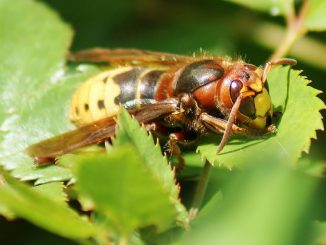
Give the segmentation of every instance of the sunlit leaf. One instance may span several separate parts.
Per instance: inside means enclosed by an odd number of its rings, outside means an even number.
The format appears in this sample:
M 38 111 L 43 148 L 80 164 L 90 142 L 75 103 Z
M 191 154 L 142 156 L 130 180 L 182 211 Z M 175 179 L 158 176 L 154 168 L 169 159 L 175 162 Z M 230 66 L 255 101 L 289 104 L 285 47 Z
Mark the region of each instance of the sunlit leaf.
M 77 162 L 74 166 L 77 182 L 77 187 L 81 193 L 93 201 L 98 212 L 105 214 L 110 221 L 119 232 L 123 235 L 130 235 L 134 229 L 152 225 L 154 225 L 161 230 L 168 228 L 175 222 L 177 211 L 172 203 L 168 192 L 163 185 L 144 164 L 141 157 L 137 152 L 132 145 L 125 145 L 111 149 L 110 154 L 103 153 L 94 155 L 93 154 L 77 157 Z
M 12 174 L 16 177 L 25 180 L 37 180 L 35 184 L 39 184 L 54 181 L 62 181 L 69 180 L 72 176 L 69 170 L 56 165 L 42 166 L 37 166 L 33 163 L 33 159 L 26 155 L 24 150 L 28 145 L 64 132 L 73 128 L 67 117 L 70 98 L 76 86 L 93 72 L 93 68 L 82 72 L 78 72 L 74 74 L 68 75 L 53 84 L 36 99 L 34 99 L 30 107 L 26 107 L 22 112 L 16 115 L 17 120 L 12 124 L 6 133 L 5 137 L 1 144 L 0 155 L 0 163 L 6 167 L 6 169 L 12 170 Z
M 184 207 L 180 202 L 179 195 L 180 190 L 178 185 L 176 183 L 175 176 L 175 172 L 171 168 L 166 158 L 162 154 L 160 145 L 157 142 L 155 145 L 152 135 L 148 134 L 144 127 L 140 127 L 139 123 L 135 120 L 131 120 L 130 116 L 126 110 L 122 109 L 120 115 L 119 113 L 118 122 L 117 137 L 113 141 L 113 145 L 116 146 L 122 145 L 126 143 L 131 143 L 135 147 L 142 158 L 146 166 L 150 168 L 153 174 L 163 185 L 166 191 L 170 192 L 170 200 L 174 203 L 176 207 L 179 212 L 179 221 L 187 223 L 187 215 L 186 211 Z
M 23 151 L 27 146 L 40 140 L 57 134 L 72 128 L 72 126 L 67 119 L 67 111 L 71 95 L 77 84 L 92 73 L 92 68 L 81 71 L 79 66 L 77 71 L 67 71 L 63 77 L 65 56 L 72 36 L 72 30 L 60 20 L 56 14 L 41 3 L 29 0 L 25 1 L 13 0 L 0 0 L 0 22 L 1 26 L 0 45 L 1 58 L 0 63 L 0 144 L 0 164 L 13 171 L 13 175 L 25 180 L 34 180 L 38 179 L 38 183 L 71 179 L 70 171 L 57 166 L 52 166 L 39 168 L 34 165 L 32 159 L 25 155 Z
M 33 91 L 37 90 L 46 91 L 52 84 L 56 82 L 56 78 L 62 74 L 64 57 L 72 36 L 72 31 L 68 26 L 60 21 L 57 15 L 41 3 L 28 0 L 24 1 L 16 0 L 0 0 L 0 20 L 1 26 L 0 49 L 1 56 L 0 65 L 1 107 L 1 122 L 7 121 L 6 125 L 8 130 L 12 130 L 12 125 L 20 113 L 26 108 L 30 107 L 32 101 L 34 101 L 39 95 Z
M 316 96 L 321 92 L 307 85 L 311 82 L 304 77 L 299 75 L 301 71 L 290 70 L 290 74 L 288 68 L 276 68 L 272 70 L 268 78 L 271 97 L 275 110 L 284 113 L 277 125 L 277 131 L 276 135 L 260 137 L 251 140 L 247 138 L 236 138 L 230 141 L 219 155 L 215 154 L 218 143 L 212 143 L 201 145 L 198 148 L 204 158 L 205 157 L 211 162 L 231 168 L 235 166 L 244 166 L 253 162 L 262 162 L 266 159 L 270 159 L 274 162 L 283 162 L 289 164 L 294 164 L 301 155 L 302 151 L 309 152 L 311 138 L 316 138 L 316 130 L 323 129 L 323 125 L 320 110 L 325 108 L 325 104 Z

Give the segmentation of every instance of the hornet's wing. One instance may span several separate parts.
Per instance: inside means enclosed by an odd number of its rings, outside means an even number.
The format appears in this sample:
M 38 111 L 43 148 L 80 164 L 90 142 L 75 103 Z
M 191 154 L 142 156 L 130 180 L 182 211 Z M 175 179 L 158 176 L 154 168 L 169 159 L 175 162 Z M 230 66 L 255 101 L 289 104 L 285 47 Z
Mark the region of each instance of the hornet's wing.
M 115 132 L 116 122 L 116 116 L 111 116 L 106 118 L 102 119 L 76 129 L 43 141 L 37 143 L 30 146 L 26 149 L 27 154 L 34 158 L 39 163 L 45 162 L 48 159 L 54 159 L 62 155 L 73 151 L 82 147 L 88 146 L 88 145 L 100 143 L 113 136 Z M 156 120 L 164 116 L 172 113 L 176 111 L 178 106 L 178 101 L 174 99 L 169 99 L 152 104 L 147 104 L 138 109 L 133 109 L 128 112 L 141 123 L 147 123 L 151 121 Z

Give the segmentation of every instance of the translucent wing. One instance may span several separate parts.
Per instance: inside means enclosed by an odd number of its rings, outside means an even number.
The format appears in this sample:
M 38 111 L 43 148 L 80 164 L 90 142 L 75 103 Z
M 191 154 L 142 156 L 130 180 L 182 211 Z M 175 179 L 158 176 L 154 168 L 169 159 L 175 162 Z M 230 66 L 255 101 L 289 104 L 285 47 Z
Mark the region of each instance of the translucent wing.
M 27 154 L 34 158 L 37 162 L 41 163 L 48 159 L 54 159 L 57 157 L 75 150 L 82 147 L 102 142 L 114 135 L 116 123 L 114 115 L 97 121 L 95 122 L 65 133 L 32 145 L 26 149 Z M 165 115 L 175 112 L 177 109 L 178 101 L 174 99 L 169 99 L 167 100 L 161 101 L 154 104 L 148 104 L 143 106 L 139 109 L 134 109 L 128 112 L 135 117 L 135 119 L 142 123 L 146 123 L 160 118 Z
M 107 62 L 114 65 L 140 65 L 153 64 L 170 66 L 183 65 L 203 58 L 171 54 L 160 52 L 155 52 L 143 50 L 131 49 L 107 49 L 95 48 L 93 49 L 83 50 L 70 54 L 69 60 L 73 61 L 84 62 Z

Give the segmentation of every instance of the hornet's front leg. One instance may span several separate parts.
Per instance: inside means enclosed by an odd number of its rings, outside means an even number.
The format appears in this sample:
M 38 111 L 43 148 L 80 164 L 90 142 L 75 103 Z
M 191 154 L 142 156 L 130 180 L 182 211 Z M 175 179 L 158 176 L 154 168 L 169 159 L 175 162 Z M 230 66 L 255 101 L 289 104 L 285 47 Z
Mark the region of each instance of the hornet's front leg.
M 202 113 L 199 118 L 199 119 L 207 128 L 213 132 L 220 134 L 223 134 L 223 137 L 218 147 L 217 154 L 223 149 L 227 142 L 233 132 L 237 134 L 248 135 L 252 134 L 251 133 L 248 129 L 244 128 L 238 126 L 233 123 L 230 125 L 229 121 L 224 120 L 219 118 L 217 118 L 206 113 Z
M 223 119 L 212 116 L 206 113 L 202 113 L 200 116 L 200 119 L 203 124 L 210 130 L 214 132 L 219 134 L 223 134 L 225 131 L 227 125 L 227 121 Z M 232 132 L 243 135 L 251 135 L 251 131 L 246 128 L 242 128 L 234 124 L 232 126 Z
M 223 136 L 227 139 L 224 143 L 222 140 L 218 148 L 219 150 L 218 154 L 223 148 L 227 142 L 227 141 L 233 132 L 234 133 L 247 136 L 262 135 L 262 134 L 275 133 L 276 131 L 275 125 L 271 125 L 263 131 L 254 131 L 251 129 L 240 127 L 235 124 L 232 124 L 230 129 L 227 132 L 229 123 L 230 122 L 223 119 L 212 116 L 206 113 L 202 113 L 199 118 L 199 119 L 204 126 L 208 129 L 213 132 L 219 134 L 223 134 Z

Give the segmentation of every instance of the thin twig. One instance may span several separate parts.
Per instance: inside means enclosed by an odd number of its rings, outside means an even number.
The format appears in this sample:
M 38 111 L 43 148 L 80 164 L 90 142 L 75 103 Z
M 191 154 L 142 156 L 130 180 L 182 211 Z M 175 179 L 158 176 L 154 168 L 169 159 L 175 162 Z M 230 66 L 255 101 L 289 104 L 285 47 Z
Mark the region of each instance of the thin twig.
M 213 166 L 211 163 L 206 160 L 204 165 L 203 170 L 197 185 L 192 205 L 189 211 L 189 219 L 190 221 L 196 217 L 199 209 L 201 207 L 206 190 L 209 179 L 210 173 Z
M 307 32 L 307 30 L 304 25 L 304 20 L 306 15 L 308 3 L 308 0 L 304 0 L 302 4 L 299 12 L 296 16 L 293 8 L 289 8 L 287 12 L 285 17 L 287 21 L 287 31 L 284 38 L 279 47 L 273 54 L 270 58 L 269 60 L 274 60 L 282 57 L 288 53 L 288 52 L 296 41 Z

